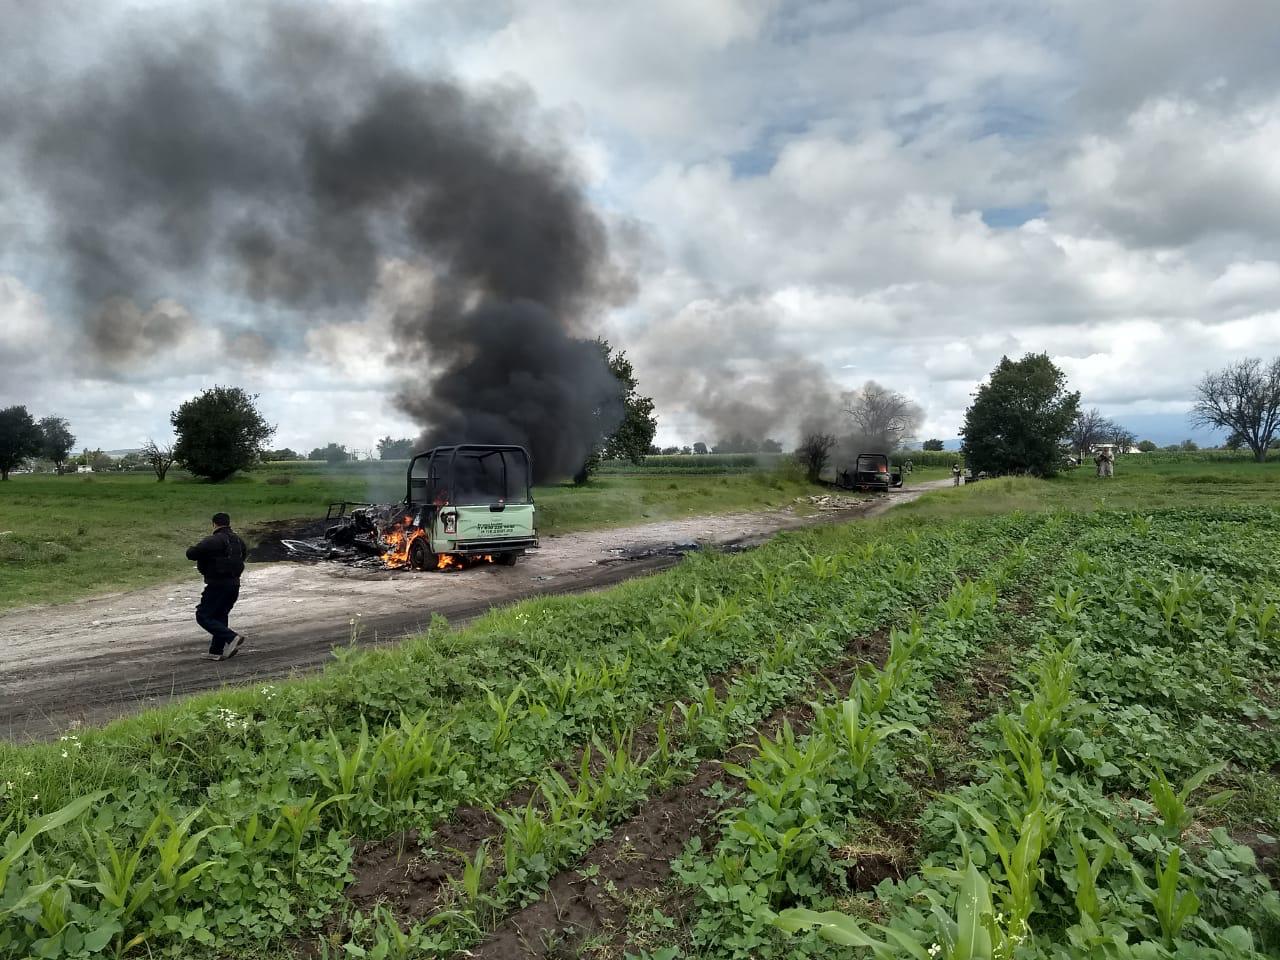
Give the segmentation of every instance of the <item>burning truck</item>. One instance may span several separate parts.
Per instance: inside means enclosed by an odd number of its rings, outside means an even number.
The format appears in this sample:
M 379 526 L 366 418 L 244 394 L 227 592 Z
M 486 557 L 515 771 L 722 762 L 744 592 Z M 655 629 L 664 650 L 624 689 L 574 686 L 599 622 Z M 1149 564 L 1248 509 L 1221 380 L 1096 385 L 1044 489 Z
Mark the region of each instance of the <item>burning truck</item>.
M 478 561 L 512 566 L 526 550 L 538 547 L 529 455 L 522 446 L 463 444 L 437 447 L 413 457 L 407 471 L 407 490 L 404 502 L 389 506 L 343 503 L 330 505 L 327 519 L 335 522 L 325 531 L 323 544 L 312 541 L 283 541 L 294 555 L 319 559 L 361 559 L 390 567 L 420 570 L 459 568 Z

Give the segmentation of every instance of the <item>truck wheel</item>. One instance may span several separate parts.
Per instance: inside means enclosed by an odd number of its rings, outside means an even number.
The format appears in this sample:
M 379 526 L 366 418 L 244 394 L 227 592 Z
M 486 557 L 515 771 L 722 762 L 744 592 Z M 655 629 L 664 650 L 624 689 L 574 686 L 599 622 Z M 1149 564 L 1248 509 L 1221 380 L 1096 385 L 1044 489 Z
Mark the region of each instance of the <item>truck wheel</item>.
M 514 566 L 518 560 L 519 554 L 514 552 L 498 554 L 495 558 L 495 563 L 499 565 L 508 566 Z
M 427 545 L 424 539 L 419 538 L 411 544 L 409 554 L 409 564 L 412 569 L 422 571 L 434 569 L 435 565 L 434 555 Z

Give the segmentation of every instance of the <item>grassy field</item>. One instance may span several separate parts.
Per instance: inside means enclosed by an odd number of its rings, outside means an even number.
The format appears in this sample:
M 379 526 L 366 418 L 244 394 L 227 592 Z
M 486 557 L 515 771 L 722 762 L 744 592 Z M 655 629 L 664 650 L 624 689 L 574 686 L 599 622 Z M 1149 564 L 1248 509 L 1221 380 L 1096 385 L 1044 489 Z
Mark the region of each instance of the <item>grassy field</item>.
M 210 516 L 219 509 L 229 512 L 235 526 L 252 542 L 253 525 L 267 521 L 323 516 L 327 504 L 341 499 L 388 503 L 404 497 L 404 463 L 353 464 L 337 467 L 303 463 L 273 465 L 214 486 L 174 473 L 162 484 L 149 474 L 19 475 L 0 485 L 0 609 L 39 603 L 58 602 L 173 580 L 190 572 L 184 549 L 208 532 Z M 655 476 L 603 477 L 584 486 L 560 485 L 535 489 L 540 531 L 545 535 L 709 513 L 764 509 L 789 504 L 800 496 L 819 491 L 793 475 L 776 471 L 724 476 Z
M 455 955 L 728 960 L 854 956 L 952 960 L 1128 958 L 1265 958 L 1279 954 L 1280 694 L 1280 468 L 1271 465 L 1125 462 L 1112 483 L 1073 473 L 1053 481 L 1001 480 L 941 491 L 875 521 L 788 534 L 750 554 L 693 556 L 672 571 L 590 596 L 546 598 L 497 611 L 462 631 L 442 625 L 398 648 L 348 653 L 318 677 L 211 695 L 42 746 L 0 748 L 0 834 L 14 829 L 0 864 L 0 957 L 427 957 Z

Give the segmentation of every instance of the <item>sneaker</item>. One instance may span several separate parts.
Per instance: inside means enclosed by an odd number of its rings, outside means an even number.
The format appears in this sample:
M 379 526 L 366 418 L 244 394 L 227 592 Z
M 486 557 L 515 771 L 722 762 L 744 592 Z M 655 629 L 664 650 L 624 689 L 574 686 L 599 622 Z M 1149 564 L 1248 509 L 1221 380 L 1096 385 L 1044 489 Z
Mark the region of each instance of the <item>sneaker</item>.
M 227 643 L 221 656 L 223 660 L 229 659 L 235 655 L 243 644 L 246 642 L 246 638 L 242 635 L 237 634 L 232 640 Z
M 220 661 L 224 658 L 222 654 L 210 651 L 201 656 L 202 658 L 209 661 Z

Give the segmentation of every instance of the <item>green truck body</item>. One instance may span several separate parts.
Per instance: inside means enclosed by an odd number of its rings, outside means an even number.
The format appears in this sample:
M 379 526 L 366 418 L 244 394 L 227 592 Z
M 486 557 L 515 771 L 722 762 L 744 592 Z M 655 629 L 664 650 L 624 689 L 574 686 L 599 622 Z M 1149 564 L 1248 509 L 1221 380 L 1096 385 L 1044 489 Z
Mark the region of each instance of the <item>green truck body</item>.
M 537 547 L 536 509 L 532 498 L 530 458 L 523 446 L 464 444 L 436 447 L 412 458 L 408 471 L 406 500 L 414 529 L 424 530 L 426 535 L 415 539 L 410 546 L 409 563 L 418 570 L 447 565 L 449 557 L 488 556 L 498 563 L 511 564 L 528 549 Z

